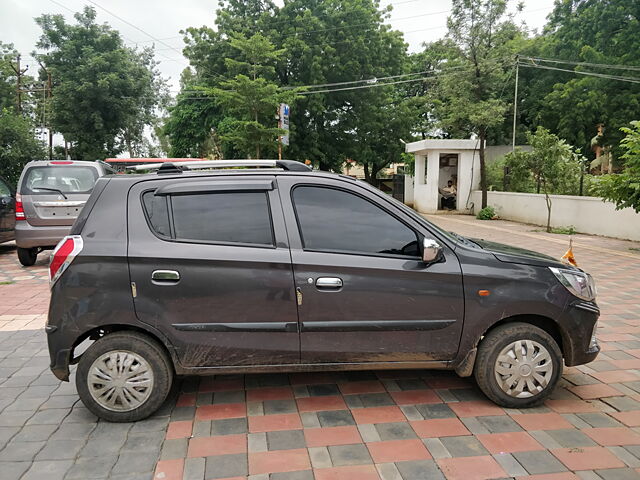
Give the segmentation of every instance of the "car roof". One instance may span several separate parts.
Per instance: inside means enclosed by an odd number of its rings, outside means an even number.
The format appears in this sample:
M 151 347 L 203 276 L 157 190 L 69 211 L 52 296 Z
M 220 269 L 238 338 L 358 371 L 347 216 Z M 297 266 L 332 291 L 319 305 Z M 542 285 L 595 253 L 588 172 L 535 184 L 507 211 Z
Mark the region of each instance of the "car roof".
M 93 166 L 97 167 L 102 166 L 101 162 L 93 161 L 70 160 L 58 159 L 52 160 L 32 160 L 27 163 L 24 167 L 37 166 L 55 166 L 53 167 L 62 166 L 78 165 L 81 166 Z

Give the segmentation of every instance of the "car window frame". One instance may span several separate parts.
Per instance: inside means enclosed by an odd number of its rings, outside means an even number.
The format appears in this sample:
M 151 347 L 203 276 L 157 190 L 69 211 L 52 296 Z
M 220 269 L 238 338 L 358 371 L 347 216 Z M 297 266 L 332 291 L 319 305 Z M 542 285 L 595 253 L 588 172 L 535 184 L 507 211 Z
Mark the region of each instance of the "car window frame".
M 294 184 L 290 189 L 290 199 L 296 221 L 301 247 L 304 252 L 322 253 L 373 257 L 382 258 L 421 260 L 420 256 L 405 255 L 397 254 L 369 252 L 323 249 L 313 249 L 305 246 L 304 236 L 300 222 L 300 217 L 296 205 L 294 194 L 295 190 L 300 187 L 310 187 L 336 190 L 357 196 L 391 216 L 415 234 L 419 250 L 421 239 L 426 236 L 418 231 L 393 212 L 356 191 L 335 185 L 302 182 Z
M 163 241 L 175 243 L 226 246 L 232 246 L 254 248 L 277 249 L 276 236 L 274 226 L 273 215 L 269 190 L 259 191 L 265 195 L 267 203 L 267 207 L 272 244 L 263 244 L 240 242 L 207 241 L 203 240 L 176 238 L 172 201 L 172 196 L 230 194 L 237 193 L 258 193 L 254 190 L 249 190 L 243 192 L 241 187 L 233 191 L 208 192 L 199 194 L 195 192 L 187 193 L 181 193 L 177 195 L 162 195 L 167 205 L 167 209 L 169 220 L 169 228 L 171 237 L 159 234 L 152 226 L 144 201 L 144 195 L 150 192 L 155 192 L 159 187 L 143 189 L 140 193 L 139 198 L 140 203 L 148 228 L 154 236 Z

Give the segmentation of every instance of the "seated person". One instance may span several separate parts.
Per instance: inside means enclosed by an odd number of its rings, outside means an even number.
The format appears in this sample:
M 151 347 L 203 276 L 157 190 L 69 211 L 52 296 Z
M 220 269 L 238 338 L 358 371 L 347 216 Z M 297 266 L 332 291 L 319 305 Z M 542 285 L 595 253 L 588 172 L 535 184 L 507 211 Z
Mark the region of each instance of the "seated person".
M 441 204 L 443 209 L 455 209 L 456 205 L 456 197 L 457 191 L 455 186 L 450 179 L 446 187 L 439 189 L 439 191 L 442 195 Z

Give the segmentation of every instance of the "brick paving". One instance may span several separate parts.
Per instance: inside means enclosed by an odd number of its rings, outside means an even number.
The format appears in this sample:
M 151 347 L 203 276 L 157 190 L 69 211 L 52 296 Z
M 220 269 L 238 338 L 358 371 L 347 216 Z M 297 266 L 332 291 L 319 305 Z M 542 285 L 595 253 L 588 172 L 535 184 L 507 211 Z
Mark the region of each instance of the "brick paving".
M 79 402 L 73 383 L 60 382 L 48 371 L 48 357 L 43 329 L 48 301 L 47 255 L 42 254 L 34 268 L 21 268 L 12 245 L 0 245 L 0 479 L 157 479 L 346 480 L 382 480 L 526 478 L 543 480 L 607 480 L 640 478 L 640 256 L 638 243 L 576 234 L 573 246 L 578 262 L 596 278 L 602 315 L 598 331 L 603 353 L 590 365 L 565 369 L 560 386 L 544 406 L 526 410 L 503 409 L 487 401 L 469 379 L 461 379 L 449 372 L 419 371 L 377 371 L 243 375 L 183 378 L 161 410 L 152 418 L 133 424 L 111 424 L 97 420 Z M 510 243 L 559 257 L 566 250 L 569 237 L 538 232 L 536 227 L 501 221 L 482 222 L 466 216 L 443 215 L 429 218 L 445 228 L 465 235 Z

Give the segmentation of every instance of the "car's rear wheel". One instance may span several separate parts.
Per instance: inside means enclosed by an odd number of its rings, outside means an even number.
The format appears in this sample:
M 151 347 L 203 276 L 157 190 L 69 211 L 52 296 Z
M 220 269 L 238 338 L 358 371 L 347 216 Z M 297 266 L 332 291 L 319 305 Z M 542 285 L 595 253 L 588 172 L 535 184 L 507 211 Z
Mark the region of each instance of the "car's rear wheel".
M 170 390 L 173 379 L 173 370 L 171 361 L 161 347 L 152 339 L 136 332 L 118 332 L 104 336 L 90 346 L 80 359 L 76 375 L 76 385 L 81 400 L 89 410 L 101 418 L 113 422 L 127 422 L 140 420 L 152 414 L 162 405 Z
M 38 250 L 37 248 L 22 248 L 18 247 L 17 250 L 18 258 L 20 262 L 23 266 L 33 266 L 37 260 Z
M 500 406 L 511 408 L 523 408 L 540 404 L 550 395 L 561 377 L 563 364 L 561 351 L 555 340 L 544 330 L 529 324 L 517 322 L 504 325 L 492 330 L 480 343 L 474 371 L 475 377 L 479 387 L 488 397 Z

